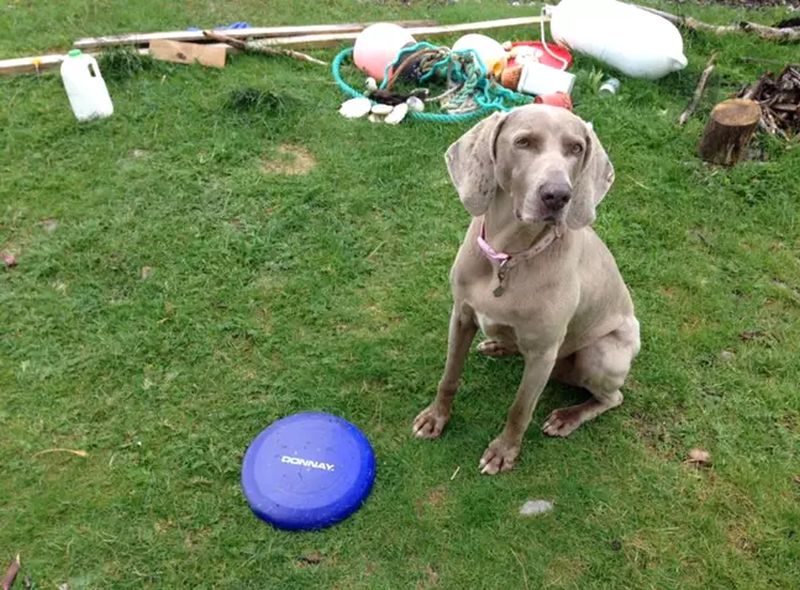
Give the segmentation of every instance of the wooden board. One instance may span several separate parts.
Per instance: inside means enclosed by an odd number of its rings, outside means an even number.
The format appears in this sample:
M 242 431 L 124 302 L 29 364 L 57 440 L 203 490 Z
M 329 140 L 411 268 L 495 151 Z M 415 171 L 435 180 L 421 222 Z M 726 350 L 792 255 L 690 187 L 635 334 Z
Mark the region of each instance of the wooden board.
M 254 27 L 246 29 L 223 29 L 216 32 L 235 38 L 287 37 L 300 35 L 356 33 L 364 29 L 370 23 L 349 23 L 344 24 L 309 25 L 299 26 Z M 194 41 L 202 41 L 206 40 L 201 31 L 174 31 L 147 33 L 134 33 L 77 39 L 73 45 L 77 48 L 86 49 L 118 45 L 146 45 L 157 40 Z M 394 24 L 406 27 L 420 27 L 437 25 L 435 21 L 425 20 L 413 20 L 409 21 L 398 21 Z
M 0 60 L 0 74 L 32 73 L 37 71 L 37 62 L 40 71 L 51 69 L 60 65 L 64 58 L 64 54 L 49 54 L 40 56 Z
M 221 44 L 207 45 L 166 40 L 157 40 L 150 43 L 150 54 L 153 58 L 165 61 L 187 64 L 199 63 L 209 67 L 224 68 L 226 60 L 226 45 Z

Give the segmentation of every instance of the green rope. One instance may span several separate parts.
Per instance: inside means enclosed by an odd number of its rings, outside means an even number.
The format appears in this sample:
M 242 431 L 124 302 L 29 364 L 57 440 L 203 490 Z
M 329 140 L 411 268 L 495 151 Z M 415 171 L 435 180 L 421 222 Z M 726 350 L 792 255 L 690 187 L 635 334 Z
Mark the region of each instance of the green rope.
M 483 116 L 494 110 L 507 111 L 518 104 L 530 102 L 531 97 L 511 91 L 486 78 L 486 67 L 473 50 L 449 52 L 441 59 L 436 62 L 419 78 L 422 83 L 435 75 L 442 76 L 449 76 L 452 81 L 462 84 L 462 88 L 448 101 L 447 106 L 461 107 L 471 97 L 479 107 L 469 112 L 449 113 L 409 112 L 408 116 L 414 120 L 437 122 L 456 123 Z M 361 97 L 365 94 L 358 91 L 345 82 L 341 74 L 342 63 L 353 54 L 353 48 L 345 48 L 334 59 L 331 67 L 334 80 L 342 91 L 352 98 Z M 386 67 L 384 78 L 380 88 L 385 89 L 389 79 L 388 72 L 399 64 L 408 53 L 423 49 L 440 49 L 426 42 L 421 42 L 402 50 L 397 59 Z M 470 64 L 470 68 L 465 68 L 465 64 Z

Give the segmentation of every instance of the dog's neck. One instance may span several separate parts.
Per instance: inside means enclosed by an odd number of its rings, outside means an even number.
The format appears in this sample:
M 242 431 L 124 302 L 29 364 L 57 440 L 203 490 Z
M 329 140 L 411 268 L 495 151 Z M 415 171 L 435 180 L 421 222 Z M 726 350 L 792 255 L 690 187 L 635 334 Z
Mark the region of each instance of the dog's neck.
M 514 213 L 512 196 L 499 189 L 497 194 L 492 200 L 482 220 L 485 225 L 486 240 L 495 250 L 510 253 L 520 252 L 529 248 L 550 226 L 546 222 L 532 223 L 525 223 L 519 220 Z

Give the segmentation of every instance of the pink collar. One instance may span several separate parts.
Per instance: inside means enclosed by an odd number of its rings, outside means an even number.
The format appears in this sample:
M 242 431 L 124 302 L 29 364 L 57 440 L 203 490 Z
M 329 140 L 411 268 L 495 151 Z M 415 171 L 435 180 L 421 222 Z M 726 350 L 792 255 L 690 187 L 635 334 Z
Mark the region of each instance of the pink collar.
M 497 287 L 492 291 L 495 297 L 501 296 L 505 291 L 508 272 L 520 262 L 531 258 L 542 252 L 556 240 L 561 237 L 561 228 L 555 225 L 548 228 L 537 237 L 533 245 L 526 250 L 516 253 L 497 252 L 487 241 L 485 234 L 485 222 L 482 221 L 480 233 L 478 237 L 477 242 L 482 253 L 493 265 L 497 264 Z
M 539 236 L 531 247 L 521 252 L 511 254 L 509 253 L 496 251 L 486 240 L 485 227 L 485 222 L 482 222 L 480 233 L 477 239 L 478 244 L 483 254 L 490 262 L 505 265 L 510 263 L 513 258 L 515 260 L 532 258 L 543 251 L 550 245 L 561 235 L 554 225 L 547 229 Z

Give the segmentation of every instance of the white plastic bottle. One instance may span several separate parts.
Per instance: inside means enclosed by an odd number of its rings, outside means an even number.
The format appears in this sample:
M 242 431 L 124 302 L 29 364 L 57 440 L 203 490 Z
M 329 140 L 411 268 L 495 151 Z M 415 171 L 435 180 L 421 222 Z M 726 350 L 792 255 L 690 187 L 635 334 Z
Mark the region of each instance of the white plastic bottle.
M 67 93 L 72 110 L 79 121 L 87 121 L 91 119 L 109 117 L 113 112 L 113 105 L 108 90 L 100 72 L 97 62 L 92 56 L 84 54 L 78 49 L 72 49 L 63 60 L 60 70 L 64 86 Z

